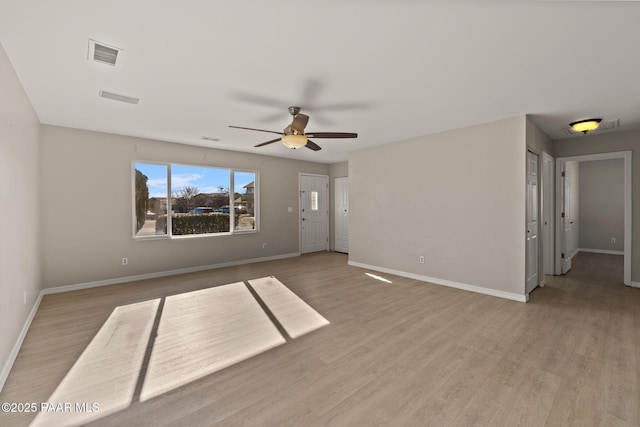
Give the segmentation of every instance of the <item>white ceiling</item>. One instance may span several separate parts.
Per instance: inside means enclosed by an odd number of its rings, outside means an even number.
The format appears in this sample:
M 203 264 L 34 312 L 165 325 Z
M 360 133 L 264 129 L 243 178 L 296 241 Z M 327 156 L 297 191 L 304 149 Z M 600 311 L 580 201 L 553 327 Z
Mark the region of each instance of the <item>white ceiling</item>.
M 346 160 L 349 151 L 527 113 L 553 139 L 567 137 L 562 130 L 573 120 L 595 116 L 608 120 L 620 119 L 620 130 L 640 127 L 640 2 L 627 2 L 350 0 L 245 1 L 71 0 L 64 1 L 4 0 L 0 1 L 0 39 L 42 123 L 329 163 Z M 286 107 L 298 104 L 311 118 L 306 130 L 359 132 L 358 140 L 315 140 L 324 150 L 289 150 L 277 143 L 260 149 L 252 146 L 273 138 L 268 134 L 227 128 L 234 125 L 281 131 L 291 120 Z M 115 68 L 86 60 L 89 38 L 124 49 Z M 97 97 L 101 89 L 142 99 L 136 106 Z M 222 139 L 218 142 L 204 141 L 202 135 Z

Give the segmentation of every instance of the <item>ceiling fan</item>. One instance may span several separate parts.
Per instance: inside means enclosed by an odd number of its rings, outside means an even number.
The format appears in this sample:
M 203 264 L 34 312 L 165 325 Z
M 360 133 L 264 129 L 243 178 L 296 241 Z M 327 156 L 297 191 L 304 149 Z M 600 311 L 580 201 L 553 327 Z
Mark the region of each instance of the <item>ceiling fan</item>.
M 234 126 L 228 126 L 232 128 L 250 130 L 278 134 L 282 136 L 274 139 L 254 146 L 261 147 L 282 140 L 283 145 L 289 148 L 294 149 L 306 147 L 314 151 L 318 151 L 322 148 L 308 138 L 357 138 L 357 133 L 337 132 L 311 132 L 305 133 L 304 130 L 309 120 L 309 116 L 300 113 L 300 107 L 292 106 L 288 109 L 293 118 L 293 122 L 281 132 L 253 128 Z

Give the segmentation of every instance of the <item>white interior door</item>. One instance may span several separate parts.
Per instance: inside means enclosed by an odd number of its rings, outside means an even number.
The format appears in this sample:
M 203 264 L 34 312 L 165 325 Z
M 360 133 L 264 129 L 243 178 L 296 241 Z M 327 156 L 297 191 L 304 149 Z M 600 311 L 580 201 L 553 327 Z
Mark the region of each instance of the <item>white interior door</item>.
M 335 251 L 339 252 L 348 253 L 348 179 L 347 177 L 343 177 L 339 178 L 336 178 L 334 184 L 334 207 L 335 211 L 334 220 L 334 233 Z
M 328 217 L 329 213 L 328 198 L 328 176 L 301 174 L 299 183 L 300 195 L 300 224 L 301 246 L 301 254 L 325 250 L 329 250 L 329 242 Z
M 543 226 L 543 270 L 544 274 L 550 275 L 554 274 L 554 214 L 554 158 L 546 153 L 543 153 L 543 173 L 542 177 L 543 197 L 543 216 L 542 220 Z
M 538 170 L 538 155 L 527 151 L 527 198 L 526 202 L 527 220 L 526 271 L 526 294 L 530 293 L 538 284 L 538 229 L 539 225 L 538 216 L 538 183 L 539 179 Z
M 571 204 L 572 178 L 571 169 L 567 168 L 565 162 L 561 175 L 561 222 L 562 232 L 563 234 L 561 240 L 561 274 L 566 274 L 571 268 L 571 260 L 573 236 L 573 224 Z

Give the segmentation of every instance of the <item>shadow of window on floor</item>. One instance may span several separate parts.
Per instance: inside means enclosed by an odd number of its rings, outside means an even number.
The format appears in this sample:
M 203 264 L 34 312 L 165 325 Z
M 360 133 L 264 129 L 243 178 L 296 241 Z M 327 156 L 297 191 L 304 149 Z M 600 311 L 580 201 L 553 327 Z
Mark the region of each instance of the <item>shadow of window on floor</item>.
M 117 307 L 109 317 L 48 400 L 52 408 L 59 403 L 71 403 L 71 411 L 42 411 L 37 415 L 32 425 L 76 425 L 86 423 L 126 409 L 133 403 L 146 401 L 287 342 L 287 336 L 293 339 L 326 325 L 328 321 L 273 276 L 242 282 L 233 283 Z M 93 413 L 86 408 L 97 408 Z

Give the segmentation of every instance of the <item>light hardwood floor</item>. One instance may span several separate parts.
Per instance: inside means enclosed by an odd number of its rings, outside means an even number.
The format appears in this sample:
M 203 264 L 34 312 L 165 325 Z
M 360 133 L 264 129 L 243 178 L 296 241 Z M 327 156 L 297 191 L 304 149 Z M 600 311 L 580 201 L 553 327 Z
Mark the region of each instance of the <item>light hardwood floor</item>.
M 377 273 L 392 284 L 365 275 L 365 270 L 347 266 L 346 254 L 322 253 L 288 259 L 48 296 L 43 300 L 0 398 L 0 402 L 45 402 L 53 396 L 64 397 L 59 388 L 75 378 L 88 396 L 95 396 L 96 379 L 115 370 L 121 376 L 100 386 L 111 389 L 122 408 L 106 416 L 103 411 L 81 422 L 99 426 L 295 425 L 483 425 L 487 426 L 550 425 L 640 426 L 640 290 L 622 286 L 622 256 L 581 253 L 574 260 L 574 268 L 567 276 L 547 277 L 547 286 L 535 290 L 526 304 Z M 174 345 L 160 345 L 163 319 L 158 319 L 158 301 L 163 301 L 165 314 L 170 312 L 169 300 L 177 295 L 193 295 L 194 303 L 176 311 L 183 316 L 201 315 L 210 305 L 194 291 L 273 275 L 331 323 L 294 339 L 287 336 L 263 302 L 261 312 L 240 285 L 235 304 L 252 306 L 251 319 L 271 319 L 284 340 L 263 343 L 268 350 L 211 374 L 203 367 L 194 367 L 196 379 L 147 399 L 141 397 L 139 372 L 147 370 L 154 357 L 188 344 L 184 339 L 207 339 L 208 335 L 201 330 L 189 338 L 180 337 L 180 329 L 201 326 L 202 321 L 169 320 L 178 330 Z M 112 323 L 114 313 L 133 308 L 146 321 L 134 328 L 124 320 Z M 27 425 L 34 420 L 34 414 L 0 414 L 0 425 Z M 172 365 L 153 367 L 171 379 Z M 49 424 L 41 414 L 35 423 Z

